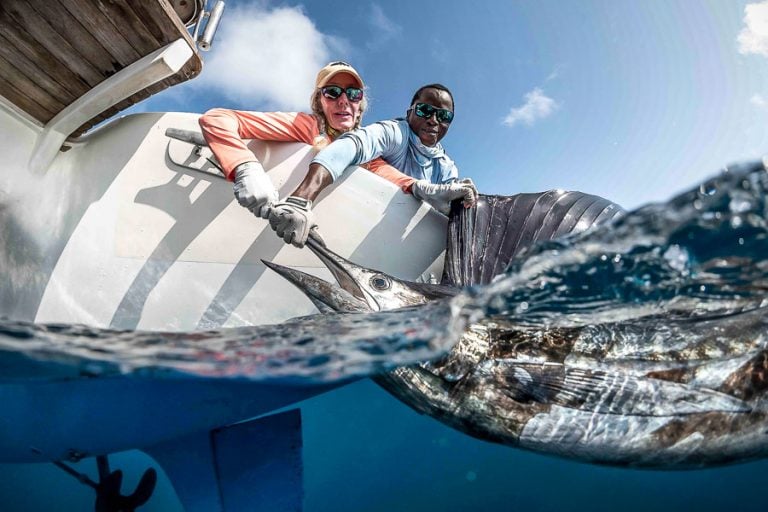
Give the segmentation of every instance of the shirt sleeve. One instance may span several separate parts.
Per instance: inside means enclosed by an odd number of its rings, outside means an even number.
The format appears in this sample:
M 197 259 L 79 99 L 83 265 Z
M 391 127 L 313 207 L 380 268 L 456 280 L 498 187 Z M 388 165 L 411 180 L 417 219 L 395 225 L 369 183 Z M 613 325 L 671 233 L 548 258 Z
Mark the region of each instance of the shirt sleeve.
M 441 172 L 440 183 L 445 184 L 454 182 L 458 180 L 458 170 L 454 162 L 450 159 L 446 158 L 444 163 L 444 167 L 441 168 Z
M 416 181 L 415 178 L 409 176 L 401 172 L 397 169 L 380 158 L 376 158 L 363 166 L 369 170 L 396 185 L 405 193 L 411 193 L 411 186 Z
M 404 139 L 403 134 L 397 123 L 393 121 L 382 121 L 344 134 L 316 155 L 312 162 L 324 166 L 330 173 L 334 181 L 351 165 L 359 165 L 379 157 L 387 158 L 387 156 L 396 152 L 397 148 L 403 144 Z
M 263 112 L 240 111 L 217 108 L 209 111 L 199 118 L 199 123 L 204 137 L 221 165 L 226 177 L 232 181 L 232 170 L 242 163 L 256 160 L 255 155 L 247 148 L 245 140 L 254 139 L 267 141 L 304 142 L 311 145 L 319 133 L 316 120 L 313 116 L 303 113 Z

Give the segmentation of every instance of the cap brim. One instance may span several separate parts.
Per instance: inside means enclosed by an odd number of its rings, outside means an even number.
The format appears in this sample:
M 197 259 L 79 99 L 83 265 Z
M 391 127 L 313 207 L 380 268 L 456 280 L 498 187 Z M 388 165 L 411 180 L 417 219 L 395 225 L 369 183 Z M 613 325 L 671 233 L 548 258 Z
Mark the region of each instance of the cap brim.
M 345 73 L 353 77 L 356 81 L 358 87 L 362 88 L 364 87 L 364 83 L 359 74 L 355 71 L 349 68 L 344 68 L 335 71 L 326 77 L 319 83 L 318 82 L 317 87 L 325 87 L 336 75 Z

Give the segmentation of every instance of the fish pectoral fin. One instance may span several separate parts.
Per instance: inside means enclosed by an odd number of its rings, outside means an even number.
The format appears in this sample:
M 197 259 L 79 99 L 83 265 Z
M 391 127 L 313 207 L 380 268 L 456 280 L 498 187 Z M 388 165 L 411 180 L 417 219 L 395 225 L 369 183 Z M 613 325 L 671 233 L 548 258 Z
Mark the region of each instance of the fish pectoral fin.
M 503 360 L 496 360 L 485 365 L 486 378 L 492 379 L 496 385 L 504 385 L 506 393 L 515 400 L 526 402 L 532 401 L 586 411 L 607 414 L 651 416 L 675 416 L 709 412 L 748 413 L 752 409 L 746 402 L 724 393 L 705 388 L 697 388 L 690 385 L 631 375 L 626 373 L 587 370 L 579 368 L 570 368 L 560 363 L 537 363 Z

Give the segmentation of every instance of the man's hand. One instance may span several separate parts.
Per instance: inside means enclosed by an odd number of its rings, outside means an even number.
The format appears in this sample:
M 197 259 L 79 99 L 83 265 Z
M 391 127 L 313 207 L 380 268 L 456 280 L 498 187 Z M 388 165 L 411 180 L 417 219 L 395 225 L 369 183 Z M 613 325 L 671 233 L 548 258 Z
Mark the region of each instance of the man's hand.
M 471 198 L 469 199 L 465 197 L 463 204 L 465 208 L 469 208 L 475 206 L 479 197 L 479 193 L 476 187 L 473 182 L 470 178 L 464 178 L 458 182 L 467 189 L 471 190 Z
M 269 223 L 272 228 L 286 243 L 290 243 L 301 249 L 305 244 L 312 228 L 316 226 L 311 209 L 312 202 L 310 200 L 294 196 L 290 196 L 271 207 L 269 213 Z
M 413 183 L 411 191 L 416 198 L 426 202 L 440 212 L 446 215 L 450 214 L 450 206 L 452 201 L 461 198 L 466 209 L 476 204 L 478 192 L 471 180 L 467 179 L 461 181 L 444 184 L 433 184 L 425 180 L 418 180 Z
M 263 218 L 267 217 L 269 207 L 278 201 L 278 193 L 265 171 L 260 163 L 252 161 L 238 165 L 235 170 L 234 193 L 240 205 L 248 209 L 255 215 Z

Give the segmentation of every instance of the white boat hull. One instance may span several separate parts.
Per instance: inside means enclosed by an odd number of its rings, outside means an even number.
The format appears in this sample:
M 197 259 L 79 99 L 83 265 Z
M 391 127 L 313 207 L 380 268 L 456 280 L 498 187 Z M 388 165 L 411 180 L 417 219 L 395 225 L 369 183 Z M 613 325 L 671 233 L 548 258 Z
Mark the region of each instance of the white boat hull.
M 43 323 L 60 322 L 145 330 L 190 330 L 272 323 L 316 311 L 309 301 L 261 263 L 262 258 L 330 278 L 321 263 L 307 250 L 296 249 L 277 238 L 267 224 L 236 204 L 231 187 L 211 164 L 198 171 L 192 144 L 168 139 L 164 134 L 167 128 L 197 129 L 196 114 L 142 114 L 125 117 L 104 127 L 59 157 L 44 174 L 31 174 L 24 168 L 31 155 L 20 154 L 1 175 L 4 252 L 0 258 L 11 285 L 0 288 L 0 315 Z M 440 274 L 446 219 L 371 173 L 359 168 L 327 189 L 313 208 L 323 236 L 332 249 L 361 263 L 407 279 L 430 273 Z M 314 151 L 304 144 L 254 144 L 254 148 L 283 196 L 289 194 L 303 176 Z M 173 164 L 185 147 L 190 157 L 187 166 Z

